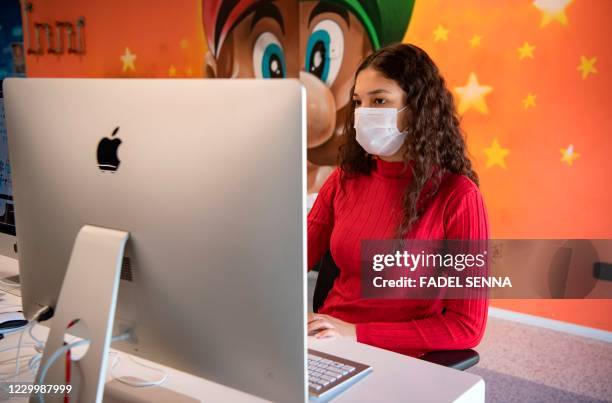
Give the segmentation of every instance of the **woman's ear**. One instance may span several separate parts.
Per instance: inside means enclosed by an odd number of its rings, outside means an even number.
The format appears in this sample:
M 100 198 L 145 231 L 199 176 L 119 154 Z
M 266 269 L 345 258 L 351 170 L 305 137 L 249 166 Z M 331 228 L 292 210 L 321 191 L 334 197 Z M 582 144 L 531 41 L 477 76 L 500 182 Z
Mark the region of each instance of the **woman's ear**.
M 217 78 L 217 64 L 216 60 L 209 50 L 208 52 L 207 50 L 204 60 L 204 65 L 205 77 L 208 78 Z

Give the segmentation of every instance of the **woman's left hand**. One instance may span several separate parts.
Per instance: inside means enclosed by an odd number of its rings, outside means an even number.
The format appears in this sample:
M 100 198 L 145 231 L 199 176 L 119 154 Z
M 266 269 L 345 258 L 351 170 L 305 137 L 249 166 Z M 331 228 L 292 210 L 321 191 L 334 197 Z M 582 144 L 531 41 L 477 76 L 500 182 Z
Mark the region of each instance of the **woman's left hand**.
M 355 325 L 335 318 L 331 316 L 322 314 L 310 313 L 308 315 L 308 334 L 312 335 L 316 338 L 341 337 L 348 338 L 352 340 L 356 340 L 356 329 Z

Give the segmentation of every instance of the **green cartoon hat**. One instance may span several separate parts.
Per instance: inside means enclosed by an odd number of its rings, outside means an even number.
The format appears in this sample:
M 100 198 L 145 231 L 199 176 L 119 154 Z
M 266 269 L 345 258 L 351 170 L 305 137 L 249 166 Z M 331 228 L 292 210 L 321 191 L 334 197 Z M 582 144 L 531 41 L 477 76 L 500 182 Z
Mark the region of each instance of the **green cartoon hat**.
M 327 2 L 337 4 L 345 7 L 355 15 L 363 25 L 372 43 L 374 51 L 389 44 L 402 41 L 409 24 L 414 6 L 415 0 L 322 0 Z

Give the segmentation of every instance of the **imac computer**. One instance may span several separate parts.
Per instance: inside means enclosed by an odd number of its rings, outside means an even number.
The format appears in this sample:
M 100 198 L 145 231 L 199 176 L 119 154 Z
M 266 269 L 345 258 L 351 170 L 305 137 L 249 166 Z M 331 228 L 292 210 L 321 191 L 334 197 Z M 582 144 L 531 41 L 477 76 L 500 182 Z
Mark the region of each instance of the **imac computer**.
M 305 158 L 305 92 L 297 80 L 8 79 L 3 82 L 12 167 L 24 315 L 31 318 L 44 307 L 55 308 L 48 345 L 56 327 L 67 325 L 66 311 L 84 323 L 92 340 L 85 359 L 92 353 L 107 354 L 109 336 L 129 329 L 130 339 L 113 344 L 114 348 L 275 401 L 302 401 L 309 398 L 306 379 Z M 96 369 L 103 372 L 107 365 L 105 360 Z M 41 367 L 48 357 L 46 348 Z

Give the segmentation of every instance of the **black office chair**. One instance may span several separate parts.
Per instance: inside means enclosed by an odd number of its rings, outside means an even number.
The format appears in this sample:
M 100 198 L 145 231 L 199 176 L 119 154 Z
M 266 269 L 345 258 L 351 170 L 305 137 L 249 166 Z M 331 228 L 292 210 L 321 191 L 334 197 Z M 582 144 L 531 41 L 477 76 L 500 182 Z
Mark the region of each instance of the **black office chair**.
M 339 275 L 339 270 L 332 258 L 330 251 L 327 251 L 321 260 L 314 269 L 319 272 L 314 291 L 313 302 L 313 311 L 316 313 L 323 304 L 329 292 L 333 286 L 335 279 Z M 475 350 L 469 349 L 464 350 L 447 350 L 430 352 L 419 358 L 423 360 L 459 370 L 465 370 L 475 365 L 479 362 L 479 355 Z

